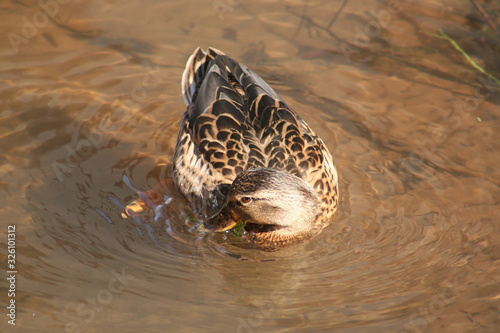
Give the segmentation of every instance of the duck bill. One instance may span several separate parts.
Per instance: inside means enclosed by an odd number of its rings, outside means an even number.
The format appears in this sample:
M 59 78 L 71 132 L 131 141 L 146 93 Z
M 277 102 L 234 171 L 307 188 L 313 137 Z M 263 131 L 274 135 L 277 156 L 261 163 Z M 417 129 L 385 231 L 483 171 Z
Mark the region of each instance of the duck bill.
M 221 232 L 232 229 L 234 227 L 242 220 L 234 215 L 225 208 L 216 215 L 210 218 L 204 222 L 204 226 L 205 230 L 213 232 Z

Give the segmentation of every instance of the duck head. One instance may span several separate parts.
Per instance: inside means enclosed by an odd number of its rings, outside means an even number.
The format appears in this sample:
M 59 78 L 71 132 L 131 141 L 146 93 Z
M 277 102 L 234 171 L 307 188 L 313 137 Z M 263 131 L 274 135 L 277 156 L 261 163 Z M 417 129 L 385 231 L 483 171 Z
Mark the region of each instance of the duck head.
M 298 177 L 287 172 L 266 168 L 247 169 L 238 175 L 233 182 L 228 193 L 226 203 L 219 213 L 205 221 L 205 229 L 212 231 L 222 231 L 230 229 L 243 219 L 247 228 L 261 235 L 273 234 L 273 238 L 290 238 L 308 231 L 315 221 L 319 212 L 319 202 L 317 194 L 310 184 Z

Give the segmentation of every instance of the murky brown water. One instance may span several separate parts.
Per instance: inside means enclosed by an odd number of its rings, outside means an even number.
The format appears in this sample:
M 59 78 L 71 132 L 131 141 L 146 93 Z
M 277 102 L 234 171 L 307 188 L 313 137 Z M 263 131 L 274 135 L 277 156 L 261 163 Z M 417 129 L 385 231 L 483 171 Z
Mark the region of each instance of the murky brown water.
M 451 37 L 487 72 L 500 77 L 500 37 L 470 1 L 232 1 L 61 1 L 5 1 L 0 6 L 0 178 L 1 215 L 0 249 L 3 269 L 7 267 L 8 225 L 16 225 L 16 327 L 7 324 L 8 280 L 2 278 L 0 331 L 81 332 L 471 332 L 500 330 L 500 186 L 500 84 L 475 69 L 447 40 L 436 37 L 440 28 Z M 233 248 L 220 237 L 206 237 L 190 230 L 189 210 L 178 194 L 167 193 L 174 198 L 161 214 L 145 214 L 136 219 L 122 219 L 123 207 L 137 197 L 134 188 L 145 191 L 167 176 L 180 120 L 185 108 L 180 91 L 180 80 L 186 59 L 197 46 L 214 46 L 260 73 L 324 140 L 334 156 L 342 183 L 342 205 L 331 225 L 312 241 L 272 253 Z M 500 30 L 500 8 L 497 1 L 476 1 L 488 14 L 493 26 Z

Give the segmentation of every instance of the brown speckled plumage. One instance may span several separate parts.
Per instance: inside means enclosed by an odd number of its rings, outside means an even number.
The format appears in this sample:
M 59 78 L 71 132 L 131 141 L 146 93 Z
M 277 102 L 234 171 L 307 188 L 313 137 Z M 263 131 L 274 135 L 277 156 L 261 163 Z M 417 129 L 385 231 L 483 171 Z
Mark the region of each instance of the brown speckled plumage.
M 227 205 L 228 196 L 241 198 L 238 193 L 245 190 L 245 186 L 266 188 L 266 178 L 256 176 L 245 183 L 245 173 L 251 173 L 255 170 L 279 170 L 300 178 L 307 182 L 301 187 L 316 193 L 318 202 L 313 223 L 299 233 L 292 236 L 282 234 L 281 228 L 256 228 L 247 235 L 247 239 L 255 243 L 281 245 L 313 236 L 319 232 L 336 210 L 338 199 L 338 186 L 337 175 L 331 156 L 323 142 L 309 127 L 257 74 L 215 49 L 210 48 L 205 52 L 198 48 L 188 61 L 183 77 L 183 94 L 188 107 L 182 121 L 173 163 L 173 180 L 178 190 L 182 193 L 197 216 L 206 221 Z M 282 177 L 279 173 L 275 189 L 301 182 L 294 177 Z M 231 186 L 239 174 L 238 187 Z

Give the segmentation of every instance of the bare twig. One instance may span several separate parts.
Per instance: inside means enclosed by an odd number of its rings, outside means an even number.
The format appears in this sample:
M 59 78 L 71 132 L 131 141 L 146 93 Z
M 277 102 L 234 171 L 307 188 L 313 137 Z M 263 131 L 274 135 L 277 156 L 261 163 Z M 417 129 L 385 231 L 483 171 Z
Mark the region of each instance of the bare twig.
M 491 21 L 488 15 L 480 5 L 474 0 L 470 0 L 470 1 L 481 13 L 486 21 L 489 25 L 495 32 L 495 33 L 499 33 L 497 29 Z

